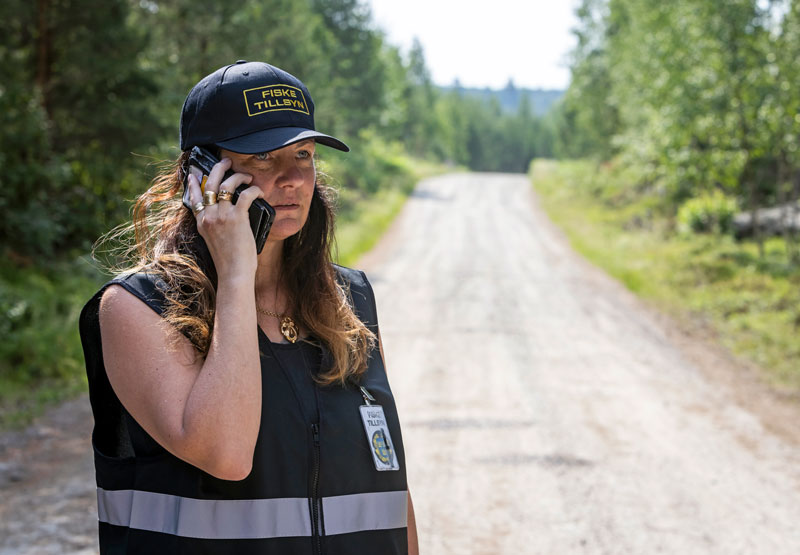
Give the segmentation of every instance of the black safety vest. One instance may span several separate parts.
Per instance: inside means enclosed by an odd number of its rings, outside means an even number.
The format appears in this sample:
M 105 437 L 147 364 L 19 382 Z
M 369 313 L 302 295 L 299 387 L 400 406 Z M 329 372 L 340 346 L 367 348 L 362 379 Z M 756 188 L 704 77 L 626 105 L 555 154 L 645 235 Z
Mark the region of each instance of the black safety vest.
M 110 386 L 103 363 L 98 312 L 101 295 L 110 284 L 118 284 L 161 314 L 165 303 L 157 278 L 144 272 L 113 279 L 95 294 L 81 312 L 80 326 L 95 424 L 92 438 L 95 459 L 101 553 L 228 554 L 407 554 L 407 489 L 404 451 L 395 405 L 378 348 L 371 353 L 368 368 L 360 382 L 383 408 L 401 470 L 377 472 L 358 409 L 365 401 L 358 387 L 319 386 L 310 380 L 299 380 L 280 362 L 282 345 L 273 344 L 259 329 L 262 381 L 262 414 L 251 474 L 241 482 L 218 479 L 167 452 L 128 414 Z M 364 273 L 336 266 L 339 279 L 349 287 L 356 315 L 377 335 L 378 326 L 373 292 Z M 309 348 L 298 341 L 292 348 Z

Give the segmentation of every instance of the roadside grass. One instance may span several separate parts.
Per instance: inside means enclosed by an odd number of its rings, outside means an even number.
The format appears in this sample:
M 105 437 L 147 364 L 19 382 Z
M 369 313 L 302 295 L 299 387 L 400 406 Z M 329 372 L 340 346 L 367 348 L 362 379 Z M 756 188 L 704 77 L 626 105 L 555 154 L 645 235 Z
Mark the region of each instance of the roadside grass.
M 4 340 L 0 343 L 0 430 L 22 427 L 48 407 L 87 390 L 83 354 L 78 331 L 78 318 L 83 305 L 108 278 L 93 264 L 88 255 L 64 259 L 34 261 L 20 258 L 7 251 L 0 262 L 0 331 Z M 336 177 L 331 184 L 339 190 L 337 231 L 338 263 L 352 264 L 375 244 L 397 214 L 418 180 L 445 170 L 442 166 L 408 157 L 399 145 L 385 145 L 371 138 L 365 149 L 350 158 L 328 159 L 320 163 L 321 169 Z M 352 182 L 356 174 L 359 182 Z
M 383 188 L 369 195 L 357 190 L 341 189 L 337 217 L 335 258 L 337 263 L 347 266 L 355 264 L 362 255 L 372 249 L 397 216 L 417 182 L 424 178 L 443 173 L 448 170 L 440 165 L 418 161 L 408 168 L 405 178 L 391 187 Z
M 361 256 L 372 248 L 394 220 L 418 181 L 424 178 L 453 170 L 438 163 L 410 157 L 405 151 L 401 143 L 380 140 L 368 131 L 361 135 L 361 148 L 344 155 L 337 152 L 325 152 L 325 157 L 318 166 L 324 175 L 330 175 L 329 184 L 338 190 L 335 262 L 347 266 L 354 264 Z
M 395 218 L 403 206 L 410 192 L 406 187 L 399 189 L 389 189 L 380 191 L 373 195 L 351 200 L 348 209 L 344 211 L 337 222 L 335 258 L 339 264 L 346 266 L 352 266 L 360 257 L 374 246 Z
M 0 329 L 3 339 L 0 343 L 0 430 L 23 425 L 48 406 L 84 391 L 87 384 L 83 364 L 83 355 L 77 328 L 77 322 L 82 306 L 105 279 L 85 258 L 33 264 L 29 262 L 12 262 L 5 256 L 0 266 Z
M 531 165 L 530 176 L 544 208 L 554 222 L 563 229 L 575 249 L 623 283 L 629 289 L 677 319 L 709 324 L 726 348 L 765 369 L 765 378 L 775 386 L 800 391 L 800 269 L 787 263 L 785 242 L 778 237 L 766 241 L 764 258 L 759 258 L 757 246 L 749 241 L 737 242 L 729 236 L 675 233 L 674 219 L 661 211 L 658 197 L 632 189 L 623 171 L 587 161 L 563 161 L 535 160 Z

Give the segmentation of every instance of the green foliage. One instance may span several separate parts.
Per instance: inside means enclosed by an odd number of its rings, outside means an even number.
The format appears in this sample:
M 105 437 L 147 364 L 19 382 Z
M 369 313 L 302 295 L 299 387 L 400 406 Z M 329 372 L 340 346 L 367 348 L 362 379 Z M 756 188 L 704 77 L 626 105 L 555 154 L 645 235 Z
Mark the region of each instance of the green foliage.
M 350 191 L 359 196 L 372 195 L 382 189 L 398 189 L 409 193 L 415 182 L 414 161 L 408 156 L 401 143 L 385 141 L 371 131 L 366 129 L 359 134 L 359 149 L 346 154 L 335 151 L 327 151 L 322 154 L 324 172 L 331 177 L 338 188 L 344 191 Z
M 85 389 L 86 383 L 82 352 L 77 325 L 80 309 L 103 280 L 87 260 L 83 258 L 29 266 L 20 266 L 7 259 L 0 263 L 0 333 L 4 339 L 0 344 L 0 430 L 12 425 L 24 424 L 45 405 L 65 398 Z
M 766 241 L 764 257 L 759 255 L 757 245 L 751 242 L 738 243 L 728 236 L 701 234 L 680 235 L 675 233 L 669 215 L 651 212 L 649 225 L 630 227 L 630 213 L 641 211 L 650 201 L 646 194 L 619 196 L 620 180 L 625 181 L 627 170 L 618 165 L 601 166 L 587 161 L 567 161 L 557 162 L 536 160 L 531 166 L 531 179 L 549 216 L 565 231 L 573 247 L 626 285 L 631 290 L 655 303 L 659 308 L 680 319 L 708 321 L 732 351 L 759 364 L 776 383 L 800 390 L 800 344 L 796 341 L 800 325 L 800 268 L 787 262 L 785 241 L 779 238 Z M 615 201 L 597 202 L 598 197 Z
M 800 3 L 732 0 L 721 3 L 710 0 L 665 3 L 654 0 L 583 0 L 578 10 L 577 46 L 572 59 L 572 82 L 555 117 L 555 152 L 562 157 L 592 156 L 606 161 L 617 155 L 624 165 L 637 168 L 641 180 L 634 187 L 651 187 L 660 191 L 665 205 L 674 212 L 688 200 L 717 190 L 733 196 L 741 207 L 749 209 L 797 200 L 800 192 L 795 175 L 800 171 L 798 140 L 800 136 L 800 93 L 795 85 L 799 75 L 796 62 L 800 52 Z
M 86 247 L 120 212 L 120 177 L 133 165 L 128 153 L 153 139 L 154 123 L 148 96 L 156 92 L 151 76 L 137 64 L 137 54 L 146 42 L 146 35 L 125 24 L 129 6 L 125 0 L 110 0 L 101 4 L 85 0 L 44 0 L 37 3 L 17 1 L 5 2 L 0 9 L 0 32 L 5 38 L 0 50 L 0 66 L 4 77 L 0 87 L 0 110 L 4 115 L 4 124 L 0 128 L 0 162 L 4 169 L 3 187 L 0 191 L 0 206 L 7 215 L 0 220 L 0 242 L 21 253 L 40 255 L 71 247 Z
M 700 233 L 716 233 L 727 234 L 732 231 L 733 218 L 737 211 L 738 206 L 735 199 L 726 196 L 718 190 L 711 194 L 707 194 L 687 200 L 680 208 L 677 215 L 679 230 L 685 233 L 691 232 Z
M 575 12 L 580 23 L 576 31 L 577 45 L 572 54 L 572 82 L 563 99 L 557 108 L 555 117 L 557 122 L 554 145 L 555 153 L 560 157 L 579 157 L 593 155 L 606 159 L 615 152 L 611 138 L 619 132 L 619 117 L 617 108 L 608 97 L 612 77 L 609 65 L 611 61 L 607 46 L 603 40 L 607 32 L 602 10 L 604 4 L 598 0 L 584 0 Z
M 23 268 L 5 260 L 0 267 L 0 332 L 5 339 L 0 345 L 0 375 L 2 379 L 21 382 L 70 377 L 82 370 L 80 345 L 77 332 L 77 320 L 80 308 L 103 279 L 86 260 L 80 259 L 41 266 Z
M 385 106 L 386 67 L 382 62 L 381 51 L 384 46 L 382 35 L 373 28 L 369 8 L 359 0 L 310 0 L 313 13 L 319 14 L 324 33 L 320 33 L 320 45 L 326 61 L 324 70 L 319 77 L 323 80 L 315 90 L 327 89 L 328 98 L 323 105 L 331 106 L 331 112 L 339 115 L 332 127 L 332 132 L 352 137 L 363 128 L 374 126 Z
M 562 98 L 564 91 L 555 89 L 533 89 L 517 87 L 511 78 L 503 89 L 495 90 L 484 87 L 465 87 L 456 79 L 452 85 L 439 87 L 440 90 L 457 92 L 459 95 L 481 99 L 486 103 L 490 102 L 492 98 L 497 98 L 504 112 L 509 113 L 515 113 L 522 102 L 527 102 L 532 108 L 533 114 L 542 116 L 550 112 L 552 106 Z

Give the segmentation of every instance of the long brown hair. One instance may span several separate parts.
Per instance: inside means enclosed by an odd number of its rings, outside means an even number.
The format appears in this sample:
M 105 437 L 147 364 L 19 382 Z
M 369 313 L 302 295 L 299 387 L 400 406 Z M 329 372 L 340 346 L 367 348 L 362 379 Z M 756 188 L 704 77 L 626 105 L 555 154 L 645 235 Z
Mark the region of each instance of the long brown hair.
M 209 251 L 197 230 L 195 216 L 182 205 L 183 169 L 189 153 L 185 152 L 154 179 L 150 188 L 135 200 L 132 222 L 106 235 L 99 244 L 125 242 L 123 265 L 115 268 L 119 272 L 148 271 L 165 282 L 160 286 L 167 300 L 163 318 L 188 338 L 200 356 L 206 356 L 210 347 L 215 312 L 216 272 Z M 307 328 L 329 353 L 322 359 L 327 362 L 316 380 L 322 384 L 345 383 L 351 379 L 357 380 L 366 369 L 370 352 L 376 346 L 376 337 L 358 318 L 352 309 L 349 291 L 337 281 L 331 258 L 331 248 L 334 243 L 334 191 L 317 178 L 307 220 L 300 232 L 283 241 L 281 283 L 286 288 L 290 304 L 287 311 L 301 327 Z

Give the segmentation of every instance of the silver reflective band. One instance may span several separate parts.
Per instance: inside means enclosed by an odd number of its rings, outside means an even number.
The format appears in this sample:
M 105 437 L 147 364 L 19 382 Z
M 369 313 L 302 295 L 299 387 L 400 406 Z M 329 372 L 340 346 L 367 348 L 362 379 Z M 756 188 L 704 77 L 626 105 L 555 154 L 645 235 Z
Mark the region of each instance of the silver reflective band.
M 338 496 L 323 498 L 324 523 L 326 535 L 335 535 L 370 530 L 401 528 L 407 526 L 407 491 L 392 491 Z
M 260 539 L 312 535 L 307 498 L 291 498 L 240 500 L 206 500 L 135 490 L 106 490 L 97 487 L 99 521 L 114 525 L 187 537 L 206 539 Z M 362 531 L 398 528 L 407 526 L 407 491 L 394 491 L 347 495 L 323 498 L 326 536 Z
M 249 539 L 312 535 L 307 498 L 292 498 L 245 500 L 210 500 L 190 498 L 136 490 L 104 490 L 98 487 L 98 517 L 100 521 L 115 525 L 187 537 L 209 539 Z

